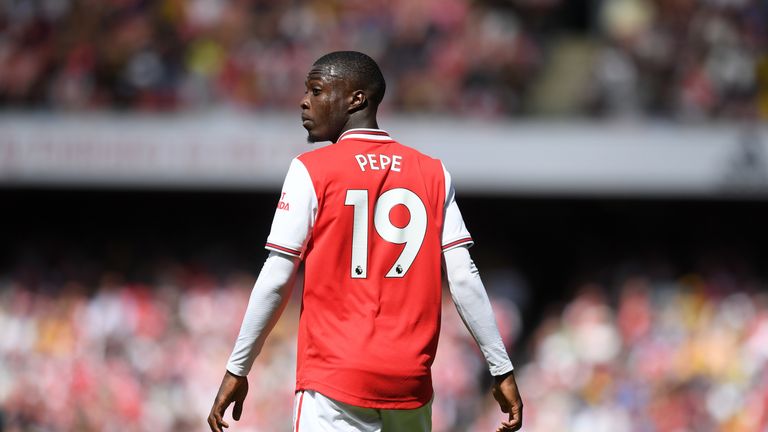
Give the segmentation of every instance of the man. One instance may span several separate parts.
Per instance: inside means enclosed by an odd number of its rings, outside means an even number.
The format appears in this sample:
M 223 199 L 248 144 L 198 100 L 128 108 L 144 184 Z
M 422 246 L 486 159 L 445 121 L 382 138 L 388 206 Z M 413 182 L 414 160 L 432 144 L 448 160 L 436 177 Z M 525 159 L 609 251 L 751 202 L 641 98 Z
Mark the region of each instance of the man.
M 451 179 L 440 162 L 398 143 L 377 126 L 376 113 L 385 91 L 385 82 L 376 62 L 362 53 L 345 51 L 331 53 L 317 60 L 308 74 L 301 115 L 310 142 L 330 141 L 335 144 L 299 155 L 291 162 L 266 246 L 271 252 L 255 284 L 238 338 L 208 420 L 211 430 L 217 432 L 229 426 L 222 418 L 227 407 L 234 401 L 233 418 L 239 420 L 248 388 L 247 373 L 287 302 L 300 260 L 305 261 L 305 279 L 299 328 L 294 431 L 430 432 L 432 388 L 430 368 L 436 351 L 440 319 L 442 264 L 457 309 L 482 351 L 495 378 L 494 395 L 509 419 L 501 422 L 498 431 L 517 431 L 522 425 L 522 404 L 508 356 L 501 340 L 485 290 L 467 249 L 473 244 L 457 206 Z

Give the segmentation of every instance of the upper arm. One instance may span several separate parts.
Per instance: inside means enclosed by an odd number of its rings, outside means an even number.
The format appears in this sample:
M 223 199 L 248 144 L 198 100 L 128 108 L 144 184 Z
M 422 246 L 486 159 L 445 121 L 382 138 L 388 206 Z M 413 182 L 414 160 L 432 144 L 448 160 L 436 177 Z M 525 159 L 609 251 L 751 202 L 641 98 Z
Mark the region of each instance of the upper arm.
M 297 157 L 292 161 L 285 179 L 276 211 L 274 216 L 270 233 L 265 247 L 273 251 L 295 257 L 302 257 L 313 228 L 318 206 L 317 198 L 311 177 L 306 167 Z
M 462 216 L 455 198 L 455 191 L 453 186 L 451 177 L 447 170 L 443 167 L 445 179 L 445 200 L 442 239 L 442 248 L 444 252 L 460 246 L 471 247 L 474 243 L 470 234 L 466 227 Z

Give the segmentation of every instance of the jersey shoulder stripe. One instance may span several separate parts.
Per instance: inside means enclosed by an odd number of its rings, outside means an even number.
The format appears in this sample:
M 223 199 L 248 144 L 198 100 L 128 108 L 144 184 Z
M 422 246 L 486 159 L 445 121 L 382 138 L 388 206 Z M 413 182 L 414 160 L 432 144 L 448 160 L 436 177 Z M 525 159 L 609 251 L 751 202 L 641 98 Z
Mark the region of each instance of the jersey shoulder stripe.
M 452 249 L 459 246 L 468 245 L 472 245 L 474 242 L 472 238 L 470 237 L 466 237 L 453 241 L 447 243 L 442 246 L 443 251 L 448 251 L 446 250 Z
M 293 256 L 297 257 L 301 257 L 301 251 L 276 244 L 274 243 L 268 242 L 264 245 L 266 249 L 272 250 L 283 253 Z

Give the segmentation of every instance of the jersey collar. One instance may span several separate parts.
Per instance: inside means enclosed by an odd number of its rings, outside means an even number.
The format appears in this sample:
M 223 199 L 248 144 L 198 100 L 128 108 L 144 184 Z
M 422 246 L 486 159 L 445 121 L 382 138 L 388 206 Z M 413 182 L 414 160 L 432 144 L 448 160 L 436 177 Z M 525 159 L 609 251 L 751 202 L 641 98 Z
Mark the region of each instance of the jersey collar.
M 341 135 L 337 141 L 338 142 L 348 139 L 379 141 L 393 141 L 393 140 L 386 131 L 380 129 L 358 128 L 354 128 L 346 131 Z

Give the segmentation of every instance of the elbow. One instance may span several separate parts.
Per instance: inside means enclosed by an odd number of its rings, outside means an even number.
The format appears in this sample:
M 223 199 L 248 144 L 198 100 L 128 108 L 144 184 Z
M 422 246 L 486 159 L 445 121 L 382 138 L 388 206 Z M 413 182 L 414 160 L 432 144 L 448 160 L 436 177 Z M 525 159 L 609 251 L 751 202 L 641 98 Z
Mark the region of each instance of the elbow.
M 463 266 L 458 268 L 454 269 L 447 273 L 449 284 L 452 290 L 459 289 L 467 288 L 472 286 L 474 281 L 475 281 L 476 275 L 471 272 L 469 268 Z
M 462 263 L 462 265 L 455 266 L 446 272 L 449 281 L 451 285 L 464 286 L 470 285 L 476 282 L 479 277 L 479 273 L 473 261 L 470 260 L 466 263 Z
M 292 279 L 292 275 L 290 274 L 280 274 L 281 277 L 275 279 L 275 283 L 278 289 L 280 290 L 284 289 L 291 283 Z

